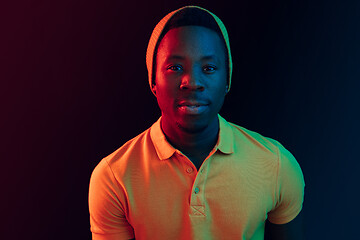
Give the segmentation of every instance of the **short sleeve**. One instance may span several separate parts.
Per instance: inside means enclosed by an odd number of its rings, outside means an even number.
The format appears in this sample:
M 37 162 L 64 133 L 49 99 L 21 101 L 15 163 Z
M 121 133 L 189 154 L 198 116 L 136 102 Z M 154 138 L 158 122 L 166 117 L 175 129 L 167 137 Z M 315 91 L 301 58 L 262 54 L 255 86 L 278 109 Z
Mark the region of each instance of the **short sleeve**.
M 304 197 L 304 193 L 305 183 L 302 171 L 298 163 L 292 154 L 279 143 L 277 143 L 279 151 L 278 152 L 279 160 L 278 165 L 277 188 L 277 202 L 275 208 L 271 210 L 268 214 L 268 219 L 271 223 L 278 224 L 284 224 L 289 222 L 295 218 L 300 212 L 302 208 Z
M 91 176 L 89 188 L 89 207 L 91 231 L 93 240 L 122 240 L 134 238 L 134 232 L 132 227 L 128 222 L 125 215 L 122 200 L 124 197 L 124 191 L 116 180 L 110 167 L 104 158 L 94 170 Z

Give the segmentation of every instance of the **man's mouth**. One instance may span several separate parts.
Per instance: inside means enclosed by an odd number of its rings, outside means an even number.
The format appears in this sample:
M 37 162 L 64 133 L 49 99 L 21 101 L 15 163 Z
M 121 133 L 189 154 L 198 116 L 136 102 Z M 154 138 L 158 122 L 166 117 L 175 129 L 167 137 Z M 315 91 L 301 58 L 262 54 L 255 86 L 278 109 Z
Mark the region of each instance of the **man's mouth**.
M 204 105 L 180 105 L 180 107 L 188 107 L 193 108 L 202 106 L 206 106 Z
M 196 102 L 184 101 L 179 103 L 178 107 L 180 111 L 181 112 L 185 114 L 196 115 L 201 114 L 207 110 L 209 104 L 201 102 Z

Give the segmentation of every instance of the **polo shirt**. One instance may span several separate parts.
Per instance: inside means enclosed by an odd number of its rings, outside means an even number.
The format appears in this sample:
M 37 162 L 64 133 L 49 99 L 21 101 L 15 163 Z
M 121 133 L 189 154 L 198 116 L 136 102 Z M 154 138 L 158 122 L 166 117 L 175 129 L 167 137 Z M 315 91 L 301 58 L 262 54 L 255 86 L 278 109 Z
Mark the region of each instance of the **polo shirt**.
M 276 224 L 286 224 L 296 217 L 302 208 L 305 184 L 301 168 L 291 153 L 277 141 L 228 122 L 218 114 L 220 128 L 217 143 L 199 169 L 180 151 L 174 148 L 167 140 L 160 127 L 161 118 L 148 129 L 125 144 L 113 153 L 101 160 L 92 173 L 89 191 L 89 205 L 91 229 L 94 240 L 147 239 L 207 239 L 241 239 L 264 240 L 265 219 Z

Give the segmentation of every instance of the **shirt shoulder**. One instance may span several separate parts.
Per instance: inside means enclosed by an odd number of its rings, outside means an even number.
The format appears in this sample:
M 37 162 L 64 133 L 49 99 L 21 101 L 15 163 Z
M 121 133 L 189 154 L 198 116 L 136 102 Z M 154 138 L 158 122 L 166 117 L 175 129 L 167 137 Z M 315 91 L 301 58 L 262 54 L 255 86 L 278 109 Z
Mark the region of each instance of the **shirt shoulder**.
M 146 154 L 146 150 L 150 151 L 154 151 L 154 147 L 150 137 L 150 128 L 149 128 L 135 137 L 129 140 L 124 144 L 116 150 L 101 160 L 101 162 L 107 162 L 102 164 L 107 165 L 112 169 L 116 168 L 116 172 L 121 175 L 121 169 L 124 169 L 127 165 L 132 165 Z
M 272 138 L 264 136 L 261 134 L 254 131 L 249 130 L 241 126 L 232 123 L 228 123 L 232 126 L 235 137 L 240 141 L 234 141 L 240 144 L 245 144 L 248 146 L 246 147 L 253 146 L 249 149 L 256 149 L 257 151 L 261 150 L 264 152 L 270 152 L 275 155 L 279 165 L 283 170 L 286 169 L 286 170 L 290 168 L 296 171 L 301 173 L 301 170 L 299 164 L 296 159 L 291 152 L 287 149 L 278 141 Z
M 266 155 L 271 154 L 278 157 L 279 151 L 279 146 L 283 146 L 276 140 L 265 136 L 259 133 L 233 123 L 229 122 L 234 136 L 234 143 L 237 148 L 245 149 L 252 154 L 257 153 L 261 155 L 264 154 Z

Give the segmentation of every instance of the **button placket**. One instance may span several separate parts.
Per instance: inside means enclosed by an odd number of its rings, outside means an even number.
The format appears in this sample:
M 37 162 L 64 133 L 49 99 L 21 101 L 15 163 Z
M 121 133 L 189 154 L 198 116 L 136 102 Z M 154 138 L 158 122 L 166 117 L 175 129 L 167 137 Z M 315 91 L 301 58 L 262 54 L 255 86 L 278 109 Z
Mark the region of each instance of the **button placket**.
M 208 175 L 209 163 L 211 156 L 205 160 L 202 164 L 199 170 L 192 187 L 192 190 L 190 198 L 190 210 L 189 214 L 193 217 L 206 217 L 206 212 L 205 189 L 206 185 L 205 184 L 207 180 Z

